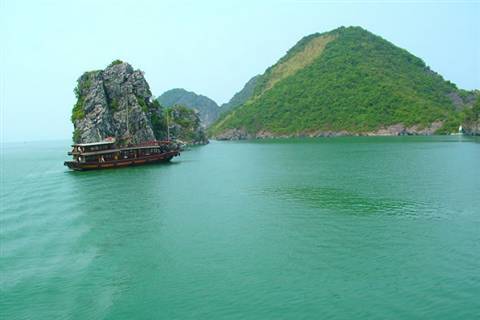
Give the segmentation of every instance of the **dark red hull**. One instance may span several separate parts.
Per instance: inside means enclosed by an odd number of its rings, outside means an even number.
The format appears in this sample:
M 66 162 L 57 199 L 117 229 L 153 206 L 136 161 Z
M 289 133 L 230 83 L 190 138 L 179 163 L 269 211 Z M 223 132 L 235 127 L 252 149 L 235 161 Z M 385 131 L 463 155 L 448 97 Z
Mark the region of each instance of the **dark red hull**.
M 136 158 L 128 159 L 122 159 L 110 161 L 100 162 L 85 162 L 83 163 L 75 161 L 65 161 L 64 165 L 73 170 L 79 171 L 90 170 L 106 169 L 148 164 L 162 162 L 166 162 L 170 161 L 173 157 L 177 156 L 181 153 L 178 150 L 169 152 Z

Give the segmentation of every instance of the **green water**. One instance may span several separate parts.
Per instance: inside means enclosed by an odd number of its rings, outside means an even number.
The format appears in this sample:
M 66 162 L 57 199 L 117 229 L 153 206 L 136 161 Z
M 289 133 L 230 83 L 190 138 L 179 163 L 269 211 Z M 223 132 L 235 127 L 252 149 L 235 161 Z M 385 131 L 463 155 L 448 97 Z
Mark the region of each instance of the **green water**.
M 480 315 L 480 141 L 464 137 L 363 137 L 252 142 L 217 142 L 185 152 L 170 164 L 87 172 L 68 172 L 62 164 L 68 141 L 2 145 L 0 319 L 475 319 Z

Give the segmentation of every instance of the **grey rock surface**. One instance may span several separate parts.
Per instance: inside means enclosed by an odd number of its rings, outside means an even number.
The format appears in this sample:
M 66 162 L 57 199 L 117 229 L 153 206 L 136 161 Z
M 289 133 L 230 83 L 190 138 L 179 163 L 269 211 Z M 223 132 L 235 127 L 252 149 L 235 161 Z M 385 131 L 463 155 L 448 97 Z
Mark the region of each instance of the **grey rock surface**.
M 76 114 L 75 109 L 72 118 L 74 126 L 74 142 L 87 143 L 101 141 L 108 137 L 113 137 L 122 144 L 135 144 L 162 138 L 162 132 L 155 129 L 152 123 L 152 117 L 162 118 L 161 109 L 156 107 L 151 101 L 151 92 L 148 84 L 145 79 L 142 71 L 133 69 L 127 62 L 113 63 L 104 70 L 93 71 L 84 73 L 78 80 L 78 84 L 75 91 L 78 99 Z
M 242 128 L 228 129 L 212 138 L 218 140 L 235 140 L 258 139 L 283 138 L 300 137 L 308 137 L 312 138 L 317 137 L 357 136 L 391 136 L 414 135 L 432 135 L 443 126 L 443 122 L 437 121 L 426 127 L 421 127 L 417 125 L 408 127 L 402 124 L 397 124 L 382 128 L 376 131 L 355 133 L 344 131 L 312 131 L 298 132 L 294 134 L 278 134 L 263 130 L 252 135 Z

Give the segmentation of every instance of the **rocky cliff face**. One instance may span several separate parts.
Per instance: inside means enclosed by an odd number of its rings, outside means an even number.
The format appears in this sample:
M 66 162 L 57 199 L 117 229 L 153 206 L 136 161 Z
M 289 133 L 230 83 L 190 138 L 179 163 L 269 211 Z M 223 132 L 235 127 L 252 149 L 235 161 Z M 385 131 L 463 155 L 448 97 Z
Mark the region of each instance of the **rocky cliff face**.
M 466 123 L 463 127 L 464 133 L 468 135 L 480 136 L 480 120 L 475 121 L 477 122 L 472 122 Z
M 474 105 L 471 109 L 465 110 L 465 116 L 463 124 L 463 129 L 465 134 L 470 135 L 475 135 L 480 136 L 480 96 L 478 96 L 476 101 Z
M 86 72 L 79 78 L 75 92 L 77 100 L 72 113 L 72 120 L 74 127 L 73 141 L 79 143 L 87 143 L 101 141 L 108 137 L 114 137 L 121 144 L 136 144 L 153 140 L 162 140 L 166 138 L 167 134 L 166 120 L 164 110 L 156 100 L 152 100 L 152 95 L 148 84 L 145 79 L 142 71 L 133 69 L 128 63 L 116 60 L 104 70 Z
M 161 108 L 151 102 L 151 92 L 148 84 L 145 79 L 142 71 L 133 69 L 128 63 L 115 61 L 104 70 L 93 71 L 84 73 L 78 80 L 78 84 L 75 91 L 78 100 L 73 110 L 72 119 L 74 126 L 74 141 L 84 143 L 101 141 L 107 137 L 114 137 L 120 142 L 125 144 L 132 143 L 139 143 L 162 138 L 164 131 L 162 126 L 155 126 L 155 122 L 159 122 L 163 117 Z

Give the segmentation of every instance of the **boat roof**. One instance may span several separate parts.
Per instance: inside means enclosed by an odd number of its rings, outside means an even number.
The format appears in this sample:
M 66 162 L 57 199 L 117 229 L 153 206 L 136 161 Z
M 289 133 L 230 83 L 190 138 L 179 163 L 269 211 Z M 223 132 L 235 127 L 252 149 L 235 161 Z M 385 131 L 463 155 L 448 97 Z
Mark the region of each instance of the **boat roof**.
M 158 148 L 161 146 L 159 145 L 152 145 L 148 146 L 143 146 L 129 147 L 114 149 L 103 150 L 91 152 L 85 152 L 79 153 L 77 154 L 83 156 L 98 155 L 112 153 L 124 151 L 134 150 L 145 149 Z
M 72 147 L 78 146 L 79 147 L 83 147 L 99 145 L 103 145 L 114 144 L 115 142 L 115 140 L 110 140 L 112 141 L 105 141 L 89 143 L 85 143 L 73 144 Z

